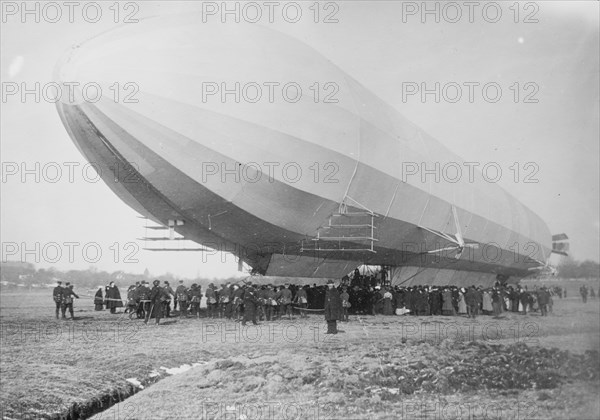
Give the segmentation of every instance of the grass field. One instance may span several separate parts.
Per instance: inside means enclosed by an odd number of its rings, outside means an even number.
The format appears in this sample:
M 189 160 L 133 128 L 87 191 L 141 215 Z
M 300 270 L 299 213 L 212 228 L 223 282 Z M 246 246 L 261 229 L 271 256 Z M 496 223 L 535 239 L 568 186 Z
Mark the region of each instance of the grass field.
M 94 310 L 91 299 L 75 300 L 76 321 L 55 321 L 51 291 L 47 291 L 2 292 L 0 313 L 2 329 L 0 375 L 2 418 L 48 418 L 68 415 L 101 418 L 210 418 L 221 419 L 284 418 L 343 419 L 392 418 L 571 418 L 575 419 L 600 418 L 598 351 L 600 347 L 600 306 L 597 298 L 584 305 L 574 292 L 566 299 L 555 299 L 554 312 L 547 317 L 507 313 L 498 319 L 481 315 L 475 322 L 464 317 L 351 317 L 350 322 L 341 324 L 344 333 L 333 336 L 324 335 L 325 324 L 319 314 L 305 319 L 284 320 L 243 328 L 235 322 L 172 318 L 156 326 Z M 192 368 L 171 376 L 163 368 L 176 368 L 186 364 Z M 137 378 L 146 388 L 130 397 L 138 389 L 125 379 Z

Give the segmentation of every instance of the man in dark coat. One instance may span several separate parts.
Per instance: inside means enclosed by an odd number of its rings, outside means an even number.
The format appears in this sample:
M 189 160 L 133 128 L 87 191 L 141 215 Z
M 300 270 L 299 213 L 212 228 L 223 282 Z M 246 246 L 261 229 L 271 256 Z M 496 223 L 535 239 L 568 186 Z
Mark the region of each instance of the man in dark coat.
M 150 310 L 146 311 L 146 317 L 144 322 L 147 324 L 150 317 L 154 317 L 158 326 L 163 311 L 162 296 L 167 293 L 160 286 L 160 280 L 154 280 L 153 287 L 150 291 L 149 295 L 150 305 Z
M 66 311 L 68 310 L 71 316 L 71 320 L 74 320 L 73 299 L 73 295 L 76 299 L 80 297 L 73 291 L 73 286 L 67 281 L 66 286 L 63 290 L 62 305 L 62 318 L 65 319 Z
M 109 286 L 107 287 L 106 294 L 106 309 L 110 309 L 110 314 L 116 314 L 116 308 L 123 307 L 123 303 L 121 299 L 120 292 L 118 288 L 114 282 L 110 282 Z
M 529 292 L 521 290 L 520 294 L 520 298 L 521 304 L 523 308 L 523 314 L 526 315 L 527 313 L 528 308 L 533 302 L 533 300 L 529 293 Z
M 206 292 L 207 306 L 208 318 L 215 318 L 218 314 L 218 304 L 219 298 L 215 287 L 213 283 L 210 283 L 208 287 Z
M 202 296 L 201 288 L 196 284 L 192 284 L 188 293 L 188 299 L 190 303 L 191 315 L 200 318 L 200 304 Z
M 479 301 L 479 293 L 476 289 L 475 286 L 471 286 L 467 291 L 465 295 L 465 301 L 467 308 L 467 316 L 470 318 L 474 318 L 478 315 Z
M 431 308 L 431 315 L 442 315 L 442 306 L 446 306 L 448 310 L 449 308 L 448 304 L 444 305 L 443 294 L 437 287 L 433 287 L 429 295 L 430 304 Z M 450 299 L 451 295 L 449 291 L 446 291 L 446 296 L 444 296 L 446 300 Z
M 540 290 L 538 290 L 537 294 L 539 309 L 540 307 L 541 316 L 547 316 L 547 307 L 550 301 L 550 294 L 544 285 Z
M 340 295 L 338 289 L 334 287 L 334 280 L 328 280 L 327 284 L 328 288 L 325 294 L 325 300 L 324 311 L 325 319 L 327 322 L 327 334 L 338 334 L 337 326 L 337 322 L 340 318 L 341 308 L 342 307 Z
M 247 283 L 242 295 L 244 314 L 243 312 L 243 316 L 242 325 L 246 325 L 247 322 L 250 321 L 255 325 L 257 325 L 256 316 L 256 308 L 258 304 L 258 298 L 255 290 L 251 282 Z
M 187 311 L 188 307 L 188 291 L 187 287 L 183 284 L 183 280 L 180 280 L 180 284 L 175 291 L 175 295 L 179 304 L 180 310 L 180 316 L 188 317 Z
M 169 298 L 164 304 L 162 305 L 166 307 L 165 312 L 165 317 L 169 318 L 170 317 L 171 309 L 171 296 L 174 296 L 176 301 L 176 294 L 175 292 L 170 285 L 168 281 L 164 281 L 164 285 L 163 288 Z
M 57 320 L 59 317 L 59 311 L 61 310 L 63 297 L 63 290 L 62 283 L 61 281 L 57 281 L 57 285 L 53 290 L 53 299 L 55 303 L 56 307 L 55 315 Z
M 95 310 L 98 311 L 104 310 L 103 309 L 103 304 L 104 300 L 103 298 L 102 287 L 100 287 L 96 293 L 94 299 Z
M 150 289 L 147 285 L 147 281 L 142 281 L 140 285 L 136 290 L 137 316 L 138 319 L 145 319 L 148 312 L 149 312 L 151 304 L 149 300 Z
M 581 293 L 583 303 L 585 303 L 587 302 L 588 290 L 586 286 L 584 285 L 580 287 L 580 295 Z

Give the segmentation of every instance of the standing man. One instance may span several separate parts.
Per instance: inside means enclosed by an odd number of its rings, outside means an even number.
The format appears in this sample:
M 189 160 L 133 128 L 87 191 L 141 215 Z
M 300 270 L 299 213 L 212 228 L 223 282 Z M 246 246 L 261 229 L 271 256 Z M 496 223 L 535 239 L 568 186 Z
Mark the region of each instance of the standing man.
M 170 317 L 171 309 L 170 305 L 171 301 L 171 296 L 172 296 L 176 296 L 176 294 L 171 287 L 168 281 L 164 281 L 164 286 L 163 288 L 166 293 L 169 297 L 168 302 L 167 300 L 166 311 L 165 315 L 168 319 Z M 177 299 L 175 297 L 175 303 Z M 174 305 L 174 311 L 176 305 Z
M 340 296 L 342 309 L 342 322 L 348 322 L 349 318 L 348 311 L 349 306 L 350 308 L 349 297 L 349 293 L 348 295 L 346 286 L 342 286 L 342 292 Z
M 308 302 L 307 292 L 306 289 L 306 285 L 305 287 L 301 287 L 297 292 L 296 297 L 297 305 L 298 303 L 301 318 L 306 318 L 307 316 L 305 309 L 306 310 Z
M 583 303 L 585 303 L 587 302 L 588 290 L 586 286 L 584 285 L 580 287 L 580 295 L 581 293 Z
M 256 319 L 256 308 L 258 303 L 258 299 L 254 288 L 252 283 L 248 282 L 246 285 L 246 289 L 243 291 L 243 299 L 244 311 L 243 316 L 242 325 L 246 325 L 247 321 L 252 321 L 253 325 L 258 325 Z
M 465 301 L 467 308 L 467 314 L 468 318 L 473 318 L 475 319 L 478 313 L 479 301 L 478 292 L 473 284 L 467 291 L 465 295 Z
M 102 287 L 99 287 L 99 288 L 95 295 L 94 300 L 95 310 L 98 311 L 102 311 L 103 309 L 103 304 L 104 300 L 103 298 Z
M 62 318 L 64 319 L 66 318 L 65 314 L 67 309 L 68 309 L 71 316 L 71 320 L 74 320 L 73 299 L 73 295 L 75 298 L 79 298 L 79 296 L 73 292 L 73 286 L 68 281 L 63 291 L 62 306 Z
M 107 303 L 107 309 L 110 309 L 110 314 L 116 314 L 116 308 L 123 307 L 123 303 L 121 299 L 120 291 L 112 280 L 107 288 L 105 296 Z
M 201 288 L 196 284 L 192 284 L 190 289 L 188 295 L 190 302 L 191 315 L 200 318 L 200 304 L 202 295 Z
M 339 292 L 334 286 L 334 281 L 330 279 L 327 282 L 327 289 L 325 295 L 325 302 L 324 309 L 325 319 L 327 322 L 327 330 L 326 334 L 338 334 L 337 326 L 337 322 L 340 318 L 341 308 L 341 300 Z
M 492 290 L 492 303 L 493 313 L 494 317 L 499 317 L 502 311 L 502 296 L 500 290 L 496 287 L 495 286 Z
M 136 300 L 137 304 L 137 319 L 145 319 L 147 314 L 150 310 L 151 304 L 149 299 L 150 293 L 150 289 L 147 285 L 147 281 L 142 281 L 141 284 L 137 290 L 137 296 Z
M 219 292 L 219 317 L 222 318 L 224 317 L 231 318 L 229 310 L 231 309 L 230 301 L 230 297 L 231 291 L 228 284 L 223 284 Z
M 292 293 L 289 288 L 289 284 L 287 282 L 279 292 L 280 312 L 280 318 L 287 314 L 289 319 L 292 320 L 291 313 Z
M 547 316 L 547 305 L 549 304 L 550 296 L 550 295 L 545 286 L 544 286 L 539 290 L 538 290 L 537 294 L 539 309 L 540 307 L 541 316 Z
M 55 302 L 56 308 L 55 313 L 56 319 L 59 319 L 59 311 L 61 310 L 63 297 L 63 290 L 62 283 L 61 281 L 57 281 L 57 285 L 53 290 L 53 299 Z
M 163 310 L 161 297 L 163 296 L 163 290 L 160 286 L 160 280 L 153 280 L 153 287 L 150 291 L 149 295 L 150 305 L 150 310 L 146 311 L 146 317 L 144 323 L 147 324 L 150 317 L 154 316 L 156 321 L 156 325 L 158 325 L 162 316 L 162 312 Z
M 175 290 L 175 294 L 179 305 L 180 311 L 180 316 L 188 316 L 187 312 L 188 306 L 188 292 L 187 288 L 183 285 L 183 280 L 180 280 L 179 285 Z
M 207 289 L 206 294 L 207 301 L 208 317 L 211 318 L 215 318 L 217 314 L 218 310 L 218 297 L 213 283 L 210 283 Z
M 232 298 L 233 302 L 232 307 L 232 312 L 236 322 L 239 322 L 241 319 L 241 315 L 243 306 L 243 302 L 244 290 L 236 284 L 233 285 Z

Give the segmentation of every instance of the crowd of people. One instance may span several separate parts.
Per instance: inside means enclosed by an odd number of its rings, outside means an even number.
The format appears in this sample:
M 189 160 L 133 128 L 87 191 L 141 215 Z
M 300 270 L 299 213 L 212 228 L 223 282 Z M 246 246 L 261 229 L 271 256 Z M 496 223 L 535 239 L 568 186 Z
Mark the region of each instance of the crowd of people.
M 131 319 L 138 318 L 147 323 L 153 318 L 157 324 L 161 318 L 169 318 L 176 310 L 179 317 L 204 317 L 212 319 L 222 318 L 242 322 L 272 321 L 291 317 L 296 314 L 303 318 L 312 312 L 319 313 L 331 311 L 331 290 L 335 288 L 335 309 L 338 313 L 337 320 L 348 321 L 350 315 L 444 315 L 448 316 L 463 315 L 474 318 L 479 315 L 499 316 L 503 312 L 526 313 L 533 311 L 545 316 L 552 311 L 554 299 L 566 297 L 566 289 L 541 287 L 530 290 L 517 285 L 504 285 L 498 282 L 492 287 L 471 286 L 466 288 L 451 286 L 391 286 L 384 271 L 374 275 L 362 275 L 357 270 L 350 276 L 345 276 L 336 288 L 331 281 L 326 285 L 255 285 L 250 282 L 224 283 L 216 287 L 212 282 L 204 292 L 198 283 L 187 287 L 182 279 L 174 290 L 167 281 L 154 280 L 151 286 L 146 280 L 129 286 L 124 306 L 118 287 L 113 282 L 97 291 L 94 300 L 96 310 L 106 309 L 115 314 L 117 308 L 125 306 L 125 312 Z M 68 308 L 73 317 L 73 297 L 78 297 L 73 291 L 73 286 L 68 283 L 65 287 L 57 286 L 54 292 L 57 319 L 61 308 L 63 319 Z M 596 297 L 593 289 L 582 286 L 580 290 L 583 301 L 587 301 L 587 296 Z M 206 308 L 201 310 L 201 300 L 205 298 Z

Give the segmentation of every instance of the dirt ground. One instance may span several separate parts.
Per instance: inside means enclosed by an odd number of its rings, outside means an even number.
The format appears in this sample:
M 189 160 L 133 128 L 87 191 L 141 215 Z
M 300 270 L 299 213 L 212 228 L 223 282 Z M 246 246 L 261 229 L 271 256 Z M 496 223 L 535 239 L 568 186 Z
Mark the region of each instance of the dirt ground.
M 157 326 L 94 310 L 90 299 L 76 300 L 76 321 L 55 321 L 51 291 L 2 292 L 0 318 L 2 329 L 0 372 L 0 397 L 3 418 L 45 418 L 62 413 L 92 413 L 107 408 L 93 418 L 130 419 L 178 418 L 183 419 L 371 419 L 394 418 L 417 419 L 507 419 L 552 418 L 593 419 L 600 418 L 598 364 L 600 341 L 600 306 L 597 298 L 584 304 L 573 295 L 566 299 L 555 299 L 553 313 L 546 317 L 506 313 L 497 319 L 484 315 L 474 321 L 465 317 L 351 316 L 349 323 L 339 323 L 343 333 L 333 336 L 324 334 L 326 328 L 321 315 L 262 323 L 257 327 L 219 320 L 169 318 Z M 140 389 L 131 378 L 141 382 L 145 388 L 117 405 L 111 405 Z

